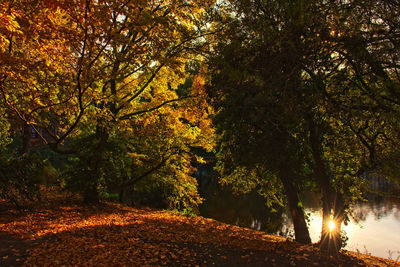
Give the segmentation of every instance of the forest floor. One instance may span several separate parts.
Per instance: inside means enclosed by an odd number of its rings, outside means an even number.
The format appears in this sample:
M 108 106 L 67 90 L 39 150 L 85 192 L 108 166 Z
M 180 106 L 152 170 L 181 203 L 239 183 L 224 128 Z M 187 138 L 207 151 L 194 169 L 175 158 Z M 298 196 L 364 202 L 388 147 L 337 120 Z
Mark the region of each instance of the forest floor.
M 0 266 L 115 266 L 400 266 L 400 262 L 393 261 L 348 251 L 342 251 L 334 256 L 329 256 L 319 251 L 314 245 L 302 245 L 284 238 L 226 224 L 214 220 L 201 217 L 189 217 L 166 211 L 147 209 L 136 209 L 113 203 L 103 203 L 99 205 L 88 207 L 80 205 L 78 200 L 46 190 L 41 203 L 22 213 L 14 210 L 4 202 L 0 202 Z

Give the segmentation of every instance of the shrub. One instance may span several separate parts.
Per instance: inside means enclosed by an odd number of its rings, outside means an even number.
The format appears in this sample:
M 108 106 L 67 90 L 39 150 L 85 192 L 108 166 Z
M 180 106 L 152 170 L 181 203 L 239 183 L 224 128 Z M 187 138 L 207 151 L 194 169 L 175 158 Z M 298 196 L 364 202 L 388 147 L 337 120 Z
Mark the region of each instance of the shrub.
M 40 197 L 39 185 L 42 183 L 44 162 L 40 157 L 34 154 L 29 155 L 17 156 L 10 154 L 0 155 L 0 197 L 13 204 L 19 209 L 23 209 L 29 202 L 39 199 Z

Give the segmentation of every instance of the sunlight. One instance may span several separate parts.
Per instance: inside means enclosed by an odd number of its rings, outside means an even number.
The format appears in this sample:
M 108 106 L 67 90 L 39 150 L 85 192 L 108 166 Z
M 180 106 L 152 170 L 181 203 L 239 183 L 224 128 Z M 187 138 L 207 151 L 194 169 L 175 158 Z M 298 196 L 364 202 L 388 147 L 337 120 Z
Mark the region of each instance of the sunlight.
M 336 226 L 334 221 L 332 220 L 330 220 L 328 224 L 329 230 L 331 233 L 335 228 Z

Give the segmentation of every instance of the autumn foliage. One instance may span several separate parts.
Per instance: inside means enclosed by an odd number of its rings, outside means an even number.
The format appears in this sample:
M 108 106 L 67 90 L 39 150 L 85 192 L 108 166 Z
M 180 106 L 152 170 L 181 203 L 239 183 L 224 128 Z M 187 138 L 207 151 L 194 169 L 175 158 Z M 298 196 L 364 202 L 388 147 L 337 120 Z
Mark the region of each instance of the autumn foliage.
M 358 258 L 346 253 L 341 253 L 335 258 L 322 254 L 315 248 L 288 241 L 284 238 L 271 236 L 258 232 L 224 224 L 213 220 L 200 217 L 188 217 L 166 211 L 130 208 L 117 204 L 107 203 L 89 208 L 78 205 L 75 198 L 67 198 L 56 190 L 46 188 L 43 192 L 43 202 L 33 210 L 24 214 L 17 214 L 10 210 L 3 213 L 0 222 L 0 230 L 32 244 L 25 262 L 26 266 L 60 265 L 109 266 L 223 266 L 314 266 L 319 265 L 336 266 L 340 264 L 344 266 L 364 265 L 382 266 L 396 263 L 370 257 Z M 5 207 L 2 201 L 1 208 Z
M 332 216 L 339 222 L 348 220 L 350 203 L 363 197 L 366 176 L 371 173 L 398 178 L 400 83 L 398 47 L 400 5 L 387 0 L 371 1 L 317 1 L 117 0 L 1 0 L 0 5 L 0 196 L 23 212 L 28 208 L 33 209 L 22 215 L 6 210 L 0 229 L 19 238 L 37 242 L 26 261 L 26 265 L 211 265 L 274 264 L 278 265 L 360 263 L 345 253 L 339 253 L 335 259 L 316 253 L 313 247 L 305 246 L 204 219 L 184 217 L 164 211 L 140 210 L 110 203 L 100 204 L 105 199 L 136 206 L 147 205 L 195 215 L 203 200 L 198 191 L 197 167 L 205 162 L 211 166 L 218 160 L 217 169 L 223 177 L 220 181 L 242 191 L 257 190 L 267 198 L 268 204 L 275 202 L 289 207 L 294 225 L 296 240 L 305 244 L 311 243 L 299 193 L 314 190 L 323 192 L 323 214 L 322 241 L 327 240 L 327 220 Z M 54 192 L 42 203 L 39 189 L 42 184 L 57 185 L 70 194 L 79 194 L 85 204 L 99 205 L 91 208 L 69 203 L 67 196 L 54 197 Z M 337 253 L 342 246 L 339 230 L 336 245 L 330 251 Z M 201 157 L 207 153 L 212 154 L 210 163 Z
M 83 194 L 85 202 L 98 202 L 102 194 L 113 192 L 119 195 L 121 201 L 134 191 L 157 191 L 167 206 L 179 209 L 195 207 L 202 201 L 197 192 L 196 181 L 191 175 L 194 171 L 191 163 L 202 160 L 191 152 L 192 147 L 199 147 L 209 151 L 214 147 L 214 133 L 210 119 L 211 110 L 205 100 L 204 83 L 204 72 L 200 63 L 196 70 L 188 70 L 189 62 L 202 62 L 201 54 L 208 46 L 206 38 L 213 31 L 208 14 L 214 1 L 95 1 L 89 0 L 45 1 L 20 0 L 16 1 L 3 1 L 0 5 L 1 22 L 0 31 L 0 111 L 5 117 L 10 128 L 9 132 L 14 138 L 19 156 L 31 153 L 35 148 L 33 143 L 40 143 L 48 149 L 47 153 L 57 153 L 58 162 L 60 177 L 59 182 L 71 190 Z M 32 141 L 32 132 L 38 140 Z

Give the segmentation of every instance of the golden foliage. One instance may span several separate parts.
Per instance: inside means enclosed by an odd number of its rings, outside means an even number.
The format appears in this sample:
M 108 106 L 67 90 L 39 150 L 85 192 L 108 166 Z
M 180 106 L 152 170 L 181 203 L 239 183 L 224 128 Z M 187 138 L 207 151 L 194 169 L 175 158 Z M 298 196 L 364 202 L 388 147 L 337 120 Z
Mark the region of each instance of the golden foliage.
M 224 224 L 213 220 L 200 217 L 187 217 L 164 211 L 130 208 L 116 204 L 108 203 L 93 207 L 84 207 L 77 205 L 65 203 L 65 196 L 60 195 L 56 196 L 55 191 L 46 189 L 45 199 L 52 203 L 42 205 L 24 215 L 19 215 L 9 212 L 0 218 L 0 230 L 7 233 L 13 234 L 21 238 L 34 240 L 38 245 L 30 249 L 30 255 L 25 262 L 26 266 L 50 265 L 119 266 L 168 266 L 172 265 L 197 266 L 210 264 L 229 265 L 233 263 L 242 265 L 253 264 L 259 264 L 285 266 L 312 266 L 316 263 L 331 266 L 351 264 L 364 265 L 362 261 L 341 253 L 337 259 L 322 255 L 315 247 L 300 245 L 294 242 L 286 242 L 284 238 L 267 235 L 261 232 L 250 230 Z M 369 263 L 373 265 L 379 263 L 398 264 L 392 261 L 368 257 Z

